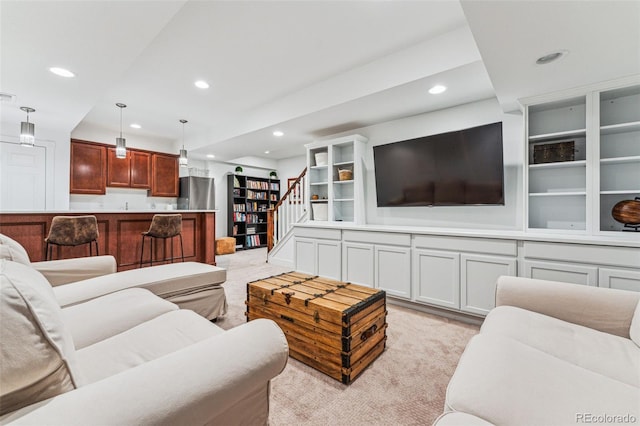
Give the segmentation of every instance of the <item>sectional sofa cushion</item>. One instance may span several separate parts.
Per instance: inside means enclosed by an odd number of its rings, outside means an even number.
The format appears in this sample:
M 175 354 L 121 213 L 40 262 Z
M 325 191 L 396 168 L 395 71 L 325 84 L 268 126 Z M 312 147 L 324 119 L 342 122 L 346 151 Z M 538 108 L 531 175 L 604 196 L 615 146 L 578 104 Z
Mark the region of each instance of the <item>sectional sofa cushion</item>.
M 131 288 L 103 296 L 80 304 L 67 307 L 62 309 L 63 319 L 72 336 L 76 349 L 83 348 L 123 332 L 133 327 L 171 311 L 178 310 L 178 306 L 154 295 L 149 290 L 138 288 Z
M 224 333 L 222 329 L 192 311 L 186 310 L 179 310 L 166 313 L 123 332 L 79 350 L 77 354 L 79 368 L 89 384 L 156 359 L 168 354 L 179 350 L 213 336 Z M 180 374 L 180 368 L 176 368 L 176 374 Z M 187 364 L 182 368 L 190 368 Z
M 491 311 L 487 316 L 481 329 L 481 333 L 496 334 L 505 336 L 586 369 L 640 388 L 640 353 L 637 346 L 630 340 L 622 337 L 606 333 L 512 306 L 499 306 Z
M 17 242 L 6 235 L 0 234 L 0 259 L 6 259 L 28 265 L 30 264 L 30 260 L 28 255 L 25 249 Z
M 448 386 L 445 405 L 447 410 L 465 412 L 497 425 L 574 425 L 580 422 L 579 416 L 583 413 L 640 416 L 640 389 L 578 366 L 508 337 L 483 332 L 471 339 Z
M 119 272 L 117 281 L 108 275 L 65 285 L 61 287 L 56 287 L 54 291 L 61 306 L 67 306 L 89 300 L 110 293 L 134 286 L 142 288 L 147 288 L 155 294 L 164 298 L 175 294 L 177 289 L 182 293 L 200 290 L 214 286 L 218 286 L 226 280 L 226 269 L 202 263 L 194 262 L 185 262 L 160 265 L 149 268 L 142 268 Z
M 81 378 L 76 365 L 75 351 L 71 335 L 64 325 L 61 310 L 46 279 L 31 267 L 2 258 L 0 262 L 0 321 L 1 327 L 0 364 L 0 396 L 2 400 L 0 415 L 71 390 L 80 385 Z

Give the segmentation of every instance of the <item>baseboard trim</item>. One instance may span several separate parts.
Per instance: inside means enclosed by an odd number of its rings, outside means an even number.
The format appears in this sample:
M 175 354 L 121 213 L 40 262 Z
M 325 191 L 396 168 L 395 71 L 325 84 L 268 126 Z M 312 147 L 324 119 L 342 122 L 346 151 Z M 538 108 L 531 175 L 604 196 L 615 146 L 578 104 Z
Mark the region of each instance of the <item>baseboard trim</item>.
M 388 295 L 386 300 L 390 304 L 400 306 L 409 309 L 420 311 L 426 313 L 440 316 L 462 322 L 475 325 L 481 325 L 485 318 L 460 312 L 456 312 L 441 308 L 421 304 L 409 301 L 397 299 Z
M 289 268 L 293 270 L 294 269 L 294 265 L 292 261 L 285 260 L 276 258 L 272 258 L 267 260 L 267 263 L 278 266 Z

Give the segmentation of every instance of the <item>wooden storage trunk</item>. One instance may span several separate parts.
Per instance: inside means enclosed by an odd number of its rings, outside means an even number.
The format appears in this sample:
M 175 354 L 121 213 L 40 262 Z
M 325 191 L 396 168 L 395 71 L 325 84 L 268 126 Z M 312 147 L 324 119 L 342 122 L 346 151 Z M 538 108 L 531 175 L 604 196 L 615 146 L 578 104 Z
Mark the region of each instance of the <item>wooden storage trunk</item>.
M 386 292 L 362 286 L 295 272 L 291 272 L 256 281 L 247 284 L 247 321 L 259 318 L 268 318 L 276 321 L 286 334 L 290 350 L 290 356 L 346 384 L 351 382 L 384 351 L 386 340 Z

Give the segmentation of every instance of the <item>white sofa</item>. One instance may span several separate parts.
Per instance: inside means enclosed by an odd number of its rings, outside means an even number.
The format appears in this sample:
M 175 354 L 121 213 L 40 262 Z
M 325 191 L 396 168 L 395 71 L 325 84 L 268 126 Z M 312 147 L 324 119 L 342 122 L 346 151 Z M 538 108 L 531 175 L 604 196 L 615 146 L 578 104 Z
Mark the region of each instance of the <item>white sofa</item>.
M 501 277 L 497 282 L 496 306 L 486 318 L 479 333 L 470 340 L 448 385 L 444 414 L 435 421 L 438 426 L 472 425 L 572 425 L 584 423 L 613 424 L 636 424 L 640 419 L 640 293 L 515 277 Z
M 190 309 L 208 319 L 213 320 L 225 314 L 227 310 L 227 302 L 222 284 L 226 281 L 226 270 L 212 265 L 194 262 L 174 263 L 132 270 L 117 272 L 115 259 L 111 256 L 99 256 L 39 262 L 31 262 L 25 249 L 16 241 L 0 233 L 0 257 L 21 263 L 36 269 L 43 274 L 54 288 L 54 292 L 61 306 L 67 306 L 131 287 L 145 288 L 157 295 L 176 304 L 183 309 Z
M 256 319 L 226 332 L 196 313 L 182 309 L 142 288 L 128 288 L 61 308 L 51 286 L 41 273 L 26 265 L 4 259 L 0 261 L 0 420 L 1 424 L 57 425 L 228 424 L 268 424 L 269 381 L 283 370 L 289 357 L 285 335 L 273 321 Z

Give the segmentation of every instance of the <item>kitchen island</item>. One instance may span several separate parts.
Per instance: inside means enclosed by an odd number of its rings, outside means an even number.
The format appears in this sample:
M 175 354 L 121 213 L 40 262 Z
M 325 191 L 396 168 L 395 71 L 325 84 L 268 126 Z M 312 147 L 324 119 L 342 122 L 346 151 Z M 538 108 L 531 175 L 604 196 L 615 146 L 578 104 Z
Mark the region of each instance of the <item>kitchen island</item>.
M 141 254 L 141 234 L 149 229 L 152 218 L 155 214 L 174 214 L 178 213 L 182 215 L 182 233 L 185 261 L 195 261 L 215 265 L 215 210 L 153 210 L 135 211 L 127 210 L 105 211 L 85 211 L 71 210 L 69 211 L 13 212 L 0 213 L 0 233 L 14 239 L 24 246 L 33 262 L 46 260 L 45 242 L 53 216 L 62 216 L 94 215 L 97 219 L 99 232 L 98 245 L 100 255 L 107 254 L 115 257 L 119 271 L 138 268 Z M 53 259 L 58 259 L 89 256 L 88 245 L 75 247 L 54 247 Z M 157 258 L 163 259 L 165 251 L 170 255 L 170 240 L 165 241 L 154 239 L 154 265 Z M 180 242 L 174 241 L 174 256 L 180 258 Z M 150 254 L 149 245 L 147 241 L 143 260 L 148 262 Z

